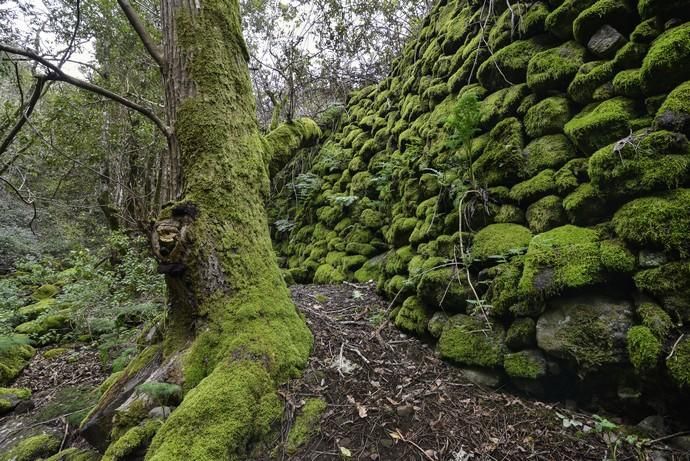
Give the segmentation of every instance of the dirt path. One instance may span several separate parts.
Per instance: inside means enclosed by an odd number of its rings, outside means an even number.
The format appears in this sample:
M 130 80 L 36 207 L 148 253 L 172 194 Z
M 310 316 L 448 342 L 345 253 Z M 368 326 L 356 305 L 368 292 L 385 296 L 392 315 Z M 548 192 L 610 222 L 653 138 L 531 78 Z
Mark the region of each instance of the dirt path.
M 290 382 L 281 390 L 287 399 L 288 415 L 297 413 L 306 398 L 321 397 L 329 404 L 320 425 L 320 433 L 294 454 L 282 453 L 282 459 L 299 460 L 328 460 L 332 459 L 453 461 L 484 460 L 642 460 L 681 460 L 689 457 L 656 443 L 651 449 L 639 449 L 621 439 L 616 447 L 611 435 L 597 433 L 595 420 L 589 415 L 568 411 L 556 404 L 548 404 L 480 387 L 465 380 L 458 369 L 439 360 L 431 347 L 387 325 L 381 332 L 382 341 L 375 339 L 376 323 L 383 321 L 386 305 L 368 285 L 343 284 L 336 286 L 291 286 L 295 302 L 306 317 L 315 337 L 314 350 L 304 377 Z M 564 428 L 563 419 L 569 420 L 583 426 Z M 288 434 L 291 418 L 286 418 L 282 436 Z M 586 433 L 580 429 L 585 426 L 590 427 Z

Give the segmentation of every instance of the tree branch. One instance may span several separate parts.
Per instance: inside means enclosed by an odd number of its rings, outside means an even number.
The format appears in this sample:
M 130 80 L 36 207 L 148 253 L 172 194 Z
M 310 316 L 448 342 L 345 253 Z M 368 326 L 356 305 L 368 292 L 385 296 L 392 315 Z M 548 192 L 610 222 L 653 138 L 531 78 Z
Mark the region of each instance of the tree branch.
M 168 139 L 171 134 L 171 129 L 151 110 L 125 98 L 111 91 L 86 81 L 71 76 L 64 73 L 59 67 L 32 51 L 24 48 L 19 48 L 2 43 L 0 43 L 0 50 L 12 54 L 23 56 L 39 63 L 51 71 L 44 78 L 48 80 L 65 82 L 85 90 L 108 98 L 138 112 L 151 120 Z
M 45 81 L 45 77 L 37 77 L 32 95 L 25 109 L 23 110 L 21 115 L 14 126 L 0 145 L 0 156 L 6 151 L 22 128 L 32 113 L 41 95 Z
M 128 20 L 130 24 L 140 38 L 147 51 L 158 65 L 162 72 L 165 70 L 165 61 L 162 53 L 157 45 L 152 40 L 139 16 L 130 4 L 128 0 L 118 0 L 118 3 Z
M 16 195 L 21 201 L 27 205 L 31 205 L 33 209 L 33 215 L 31 220 L 29 223 L 29 227 L 33 235 L 37 235 L 34 229 L 34 224 L 37 217 L 37 210 L 35 202 L 36 201 L 25 198 L 17 188 L 4 178 L 0 176 L 0 181 L 6 184 Z

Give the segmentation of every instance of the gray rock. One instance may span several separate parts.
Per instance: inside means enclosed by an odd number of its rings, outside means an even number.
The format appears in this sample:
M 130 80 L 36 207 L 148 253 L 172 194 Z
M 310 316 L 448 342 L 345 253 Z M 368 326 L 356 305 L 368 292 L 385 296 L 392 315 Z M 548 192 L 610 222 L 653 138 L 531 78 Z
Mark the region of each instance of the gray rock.
M 155 407 L 150 410 L 148 414 L 149 418 L 156 419 L 167 419 L 172 412 L 172 408 L 167 406 L 158 406 L 160 407 Z
M 667 256 L 662 252 L 642 249 L 639 253 L 638 258 L 639 263 L 640 267 L 644 268 L 648 268 L 657 267 L 662 265 L 668 262 Z
M 587 44 L 587 48 L 596 55 L 602 58 L 612 58 L 615 54 L 627 41 L 623 35 L 614 28 L 606 24 L 601 27 L 591 38 Z
M 494 388 L 498 387 L 501 383 L 501 375 L 497 372 L 489 369 L 471 368 L 463 368 L 460 370 L 463 377 L 472 383 L 482 386 Z
M 537 342 L 540 349 L 555 357 L 575 361 L 583 373 L 598 369 L 606 365 L 623 363 L 627 362 L 626 341 L 626 333 L 633 323 L 633 306 L 631 301 L 615 299 L 602 295 L 584 295 L 575 297 L 559 298 L 550 301 L 549 305 L 550 309 L 541 315 L 537 323 Z
M 429 321 L 427 328 L 429 332 L 433 337 L 438 338 L 441 336 L 443 329 L 447 323 L 449 319 L 445 313 L 441 311 L 436 311 L 433 315 Z
M 636 429 L 637 428 L 642 431 L 646 434 L 653 437 L 659 437 L 665 434 L 667 430 L 666 424 L 663 416 L 659 415 L 653 415 L 645 418 L 636 425 Z

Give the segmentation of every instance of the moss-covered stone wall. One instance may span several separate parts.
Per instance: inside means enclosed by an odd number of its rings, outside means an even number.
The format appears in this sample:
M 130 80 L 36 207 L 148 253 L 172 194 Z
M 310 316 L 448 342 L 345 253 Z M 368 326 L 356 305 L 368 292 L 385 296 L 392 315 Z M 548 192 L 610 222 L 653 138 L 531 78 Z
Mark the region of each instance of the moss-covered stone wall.
M 387 79 L 352 94 L 339 123 L 315 154 L 308 155 L 274 196 L 269 210 L 274 240 L 287 280 L 322 283 L 372 280 L 395 304 L 390 318 L 400 329 L 436 342 L 441 356 L 463 367 L 476 367 L 495 374 L 530 392 L 549 393 L 549 383 L 574 383 L 574 388 L 600 377 L 620 397 L 638 400 L 648 392 L 687 397 L 690 386 L 690 335 L 683 336 L 690 324 L 690 46 L 690 0 L 558 0 L 510 3 L 479 0 L 441 0 L 426 18 L 416 40 L 410 41 Z M 479 98 L 479 127 L 468 150 L 453 145 L 447 121 L 459 102 L 469 93 Z

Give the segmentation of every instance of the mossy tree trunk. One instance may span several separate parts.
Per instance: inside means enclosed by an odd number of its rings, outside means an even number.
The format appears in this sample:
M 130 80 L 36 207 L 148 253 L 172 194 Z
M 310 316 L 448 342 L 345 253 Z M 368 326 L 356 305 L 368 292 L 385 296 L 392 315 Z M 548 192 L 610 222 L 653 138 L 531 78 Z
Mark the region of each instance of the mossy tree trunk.
M 274 389 L 278 382 L 296 374 L 307 360 L 313 338 L 291 301 L 273 254 L 264 207 L 269 185 L 268 176 L 269 149 L 259 133 L 255 115 L 255 104 L 247 66 L 248 55 L 241 32 L 238 0 L 163 0 L 164 58 L 167 108 L 173 133 L 170 139 L 171 158 L 179 158 L 180 198 L 165 208 L 151 239 L 169 287 L 170 303 L 161 353 L 148 354 L 157 365 L 130 367 L 103 397 L 95 413 L 103 412 L 109 400 L 121 406 L 123 389 L 132 389 L 132 381 L 159 380 L 181 384 L 186 393 L 183 400 L 155 436 L 146 458 L 153 460 L 198 460 L 247 459 L 249 447 L 269 432 L 270 426 L 280 421 L 283 407 Z

